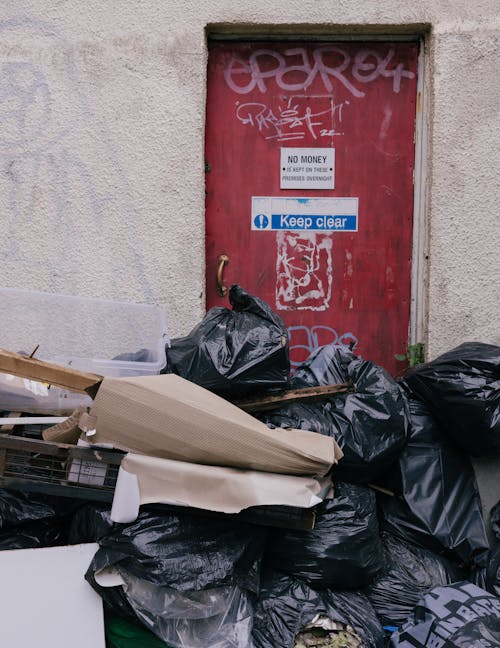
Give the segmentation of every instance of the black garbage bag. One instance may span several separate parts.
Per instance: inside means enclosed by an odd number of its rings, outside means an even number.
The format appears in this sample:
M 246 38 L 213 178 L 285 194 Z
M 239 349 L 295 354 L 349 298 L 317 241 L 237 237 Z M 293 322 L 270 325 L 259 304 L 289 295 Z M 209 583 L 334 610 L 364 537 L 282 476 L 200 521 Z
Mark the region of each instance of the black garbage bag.
M 270 533 L 266 551 L 266 561 L 272 568 L 303 580 L 315 588 L 356 589 L 367 585 L 384 566 L 384 555 L 382 543 L 380 539 L 377 519 L 375 495 L 370 489 L 364 486 L 345 483 L 336 483 L 333 499 L 324 501 L 316 507 L 316 522 L 313 530 L 276 530 Z
M 314 351 L 306 362 L 299 366 L 292 380 L 292 388 L 296 388 L 353 382 L 355 393 L 341 394 L 309 403 L 294 403 L 258 416 L 263 422 L 278 427 L 289 427 L 314 431 L 334 438 L 341 447 L 344 457 L 335 468 L 334 474 L 336 479 L 353 483 L 369 482 L 396 459 L 405 443 L 408 420 L 407 404 L 400 387 L 383 368 L 355 356 L 349 350 L 332 345 L 327 345 Z
M 238 398 L 251 393 L 285 390 L 289 385 L 289 374 L 290 370 L 288 334 L 284 323 L 263 300 L 248 293 L 237 285 L 233 285 L 228 294 L 233 310 L 222 307 L 213 307 L 187 337 L 173 339 L 167 350 L 167 365 L 163 373 L 174 373 L 222 396 Z
M 452 441 L 468 454 L 475 456 L 500 456 L 500 347 L 477 342 L 469 342 L 461 345 L 430 362 L 417 366 L 406 375 L 405 381 L 413 392 L 425 402 L 445 433 Z
M 491 527 L 496 539 L 500 541 L 500 500 L 491 510 L 490 517 L 490 521 Z
M 12 529 L 24 523 L 50 519 L 58 517 L 61 512 L 61 507 L 58 506 L 57 499 L 42 495 L 37 495 L 20 491 L 13 491 L 0 489 L 0 531 Z
M 497 543 L 492 549 L 483 556 L 481 562 L 473 568 L 471 579 L 475 584 L 493 594 L 500 597 L 500 543 Z
M 421 597 L 434 586 L 448 584 L 462 579 L 465 575 L 458 567 L 446 559 L 425 549 L 417 547 L 390 535 L 383 534 L 383 540 L 386 557 L 386 568 L 365 591 L 373 607 L 384 626 L 400 626 L 407 618 Z
M 5 550 L 37 548 L 67 545 L 68 527 L 67 520 L 56 518 L 47 518 L 19 525 L 13 529 L 0 533 L 0 550 Z
M 498 648 L 500 644 L 500 599 L 466 581 L 446 586 L 439 586 L 426 593 L 419 602 L 407 624 L 391 637 L 390 646 L 394 648 Z
M 75 533 L 83 534 L 93 532 L 100 537 L 100 546 L 86 574 L 86 579 L 102 598 L 107 611 L 135 623 L 143 624 L 174 648 L 248 648 L 252 618 L 252 600 L 259 588 L 261 559 L 266 535 L 266 529 L 223 518 L 214 518 L 197 514 L 146 511 L 131 525 L 114 525 L 106 535 L 102 535 L 108 524 L 107 511 L 98 509 L 84 511 L 75 528 Z M 117 575 L 122 579 L 124 585 L 115 583 Z
M 259 597 L 254 610 L 254 619 L 253 636 L 255 648 L 293 648 L 295 638 L 301 630 L 318 615 L 324 616 L 342 626 L 349 627 L 362 641 L 361 648 L 381 648 L 384 644 L 384 633 L 374 611 L 365 595 L 360 592 L 350 591 L 313 590 L 305 582 L 277 572 L 264 572 Z
M 36 548 L 58 546 L 67 544 L 71 516 L 78 505 L 72 499 L 45 495 L 0 489 L 0 549 Z
M 424 403 L 414 398 L 408 398 L 411 421 L 409 439 L 394 467 L 376 482 L 397 495 L 392 497 L 381 493 L 377 494 L 382 520 L 380 525 L 391 533 L 418 545 L 440 553 L 444 551 L 451 557 L 468 565 L 479 559 L 480 555 L 489 549 L 489 544 L 481 508 L 481 503 L 470 459 L 445 438 Z
M 111 533 L 114 528 L 122 528 L 111 521 L 111 508 L 105 504 L 91 503 L 86 503 L 73 514 L 69 528 L 68 544 L 76 544 L 92 542 L 98 542 L 105 536 Z
M 258 591 L 261 562 L 267 533 L 265 528 L 228 519 L 205 516 L 199 514 L 147 511 L 141 512 L 135 522 L 125 525 L 116 525 L 110 533 L 99 539 L 100 548 L 96 555 L 100 564 L 107 566 L 118 565 L 131 574 L 155 584 L 168 586 L 181 591 L 201 590 L 234 583 L 242 588 L 254 592 Z

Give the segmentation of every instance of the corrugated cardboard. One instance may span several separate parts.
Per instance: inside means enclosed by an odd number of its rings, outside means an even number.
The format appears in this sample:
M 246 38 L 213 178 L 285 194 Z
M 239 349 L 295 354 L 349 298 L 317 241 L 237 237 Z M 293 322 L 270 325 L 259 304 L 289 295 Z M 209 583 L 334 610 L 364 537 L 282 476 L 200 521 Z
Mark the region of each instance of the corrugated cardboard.
M 122 461 L 115 490 L 111 518 L 117 522 L 131 522 L 137 517 L 140 505 L 155 503 L 171 504 L 227 513 L 237 513 L 248 507 L 263 505 L 280 505 L 304 508 L 310 508 L 333 494 L 333 487 L 330 477 L 314 478 L 261 472 L 216 466 L 208 466 L 128 453 Z
M 272 429 L 232 404 L 207 390 L 175 375 L 167 375 L 120 378 L 104 378 L 88 417 L 82 417 L 81 426 L 87 432 L 95 428 L 95 433 L 87 439 L 92 443 L 110 443 L 117 448 L 149 456 L 208 465 L 225 466 L 301 476 L 323 476 L 342 456 L 342 452 L 333 439 L 316 433 L 299 430 Z

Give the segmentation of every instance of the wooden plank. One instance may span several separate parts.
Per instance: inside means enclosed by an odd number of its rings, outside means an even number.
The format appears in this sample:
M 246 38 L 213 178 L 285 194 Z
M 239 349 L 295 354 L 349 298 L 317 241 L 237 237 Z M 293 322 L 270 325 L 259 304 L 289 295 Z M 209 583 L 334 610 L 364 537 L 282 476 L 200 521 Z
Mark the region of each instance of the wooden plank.
M 0 348 L 0 372 L 8 373 L 21 377 L 47 383 L 65 389 L 82 393 L 86 393 L 92 397 L 94 397 L 104 377 L 97 374 L 83 372 L 67 367 L 25 356 L 6 350 Z
M 281 394 L 241 400 L 233 402 L 235 405 L 248 412 L 252 412 L 268 410 L 292 403 L 297 402 L 305 403 L 322 399 L 327 398 L 333 395 L 353 392 L 355 387 L 350 383 L 343 383 L 341 384 L 330 385 L 315 387 L 309 387 L 286 391 Z

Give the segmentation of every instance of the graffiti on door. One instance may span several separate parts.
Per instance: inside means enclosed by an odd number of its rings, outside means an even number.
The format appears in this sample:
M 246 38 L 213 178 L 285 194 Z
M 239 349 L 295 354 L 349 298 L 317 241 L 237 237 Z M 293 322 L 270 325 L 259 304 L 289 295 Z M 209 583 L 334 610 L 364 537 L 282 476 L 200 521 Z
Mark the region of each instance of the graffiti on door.
M 277 258 L 276 273 L 277 277 L 276 294 L 276 306 L 278 310 L 301 310 L 324 311 L 329 307 L 332 290 L 332 247 L 333 241 L 331 235 L 302 232 L 283 231 L 277 233 Z
M 304 47 L 293 47 L 280 52 L 273 49 L 258 49 L 251 52 L 247 58 L 234 54 L 224 72 L 225 83 L 237 94 L 248 94 L 257 88 L 262 94 L 267 92 L 270 80 L 274 80 L 278 88 L 286 92 L 295 92 L 306 89 L 319 78 L 326 92 L 332 93 L 339 83 L 354 97 L 361 98 L 365 96 L 362 86 L 381 78 L 392 79 L 392 91 L 399 94 L 403 79 L 414 79 L 416 73 L 405 68 L 404 63 L 394 61 L 395 49 L 390 46 L 384 56 L 379 50 L 366 48 L 360 49 L 353 57 L 346 49 L 330 44 L 316 46 L 312 51 Z M 297 80 L 297 75 L 302 75 L 301 79 Z
M 339 334 L 334 328 L 324 325 L 317 325 L 310 327 L 301 325 L 289 327 L 288 332 L 290 340 L 290 359 L 292 368 L 295 368 L 305 361 L 314 350 L 324 345 L 331 344 L 347 349 L 355 350 L 359 341 L 353 333 L 349 332 Z
M 294 140 L 303 140 L 309 136 L 315 140 L 326 137 L 334 137 L 343 135 L 342 126 L 342 119 L 344 108 L 351 103 L 347 100 L 336 104 L 331 96 L 314 96 L 314 111 L 311 107 L 310 97 L 295 95 L 288 97 L 282 97 L 283 105 L 279 104 L 276 108 L 267 103 L 259 102 L 236 103 L 236 117 L 243 124 L 257 131 L 267 140 L 273 140 L 279 142 Z

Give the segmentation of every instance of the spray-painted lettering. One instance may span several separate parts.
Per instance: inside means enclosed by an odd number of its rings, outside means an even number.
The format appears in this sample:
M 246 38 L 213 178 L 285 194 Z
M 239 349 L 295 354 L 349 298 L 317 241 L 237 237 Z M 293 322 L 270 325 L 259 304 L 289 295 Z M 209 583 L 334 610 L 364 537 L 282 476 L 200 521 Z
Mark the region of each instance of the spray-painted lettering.
M 320 97 L 315 99 L 318 109 L 313 112 L 310 106 L 303 105 L 307 101 L 302 97 L 294 97 L 288 99 L 285 104 L 274 110 L 264 103 L 256 102 L 241 103 L 237 102 L 236 117 L 243 124 L 259 131 L 266 140 L 275 140 L 279 142 L 304 139 L 307 135 L 316 140 L 319 137 L 343 135 L 341 128 L 343 108 L 350 103 L 347 100 L 338 104 L 334 103 L 331 97 Z
M 390 47 L 385 55 L 370 49 L 362 49 L 353 56 L 343 49 L 335 45 L 322 45 L 313 49 L 309 55 L 307 48 L 289 48 L 282 53 L 272 49 L 257 49 L 245 59 L 234 55 L 224 72 L 224 77 L 227 84 L 237 94 L 248 94 L 256 88 L 263 94 L 267 91 L 269 83 L 272 79 L 280 89 L 287 92 L 305 91 L 319 77 L 327 93 L 332 93 L 336 84 L 340 84 L 355 97 L 360 98 L 366 96 L 361 87 L 381 77 L 392 80 L 392 91 L 399 94 L 403 78 L 413 79 L 415 75 L 413 71 L 406 69 L 404 63 L 395 60 L 395 49 Z

